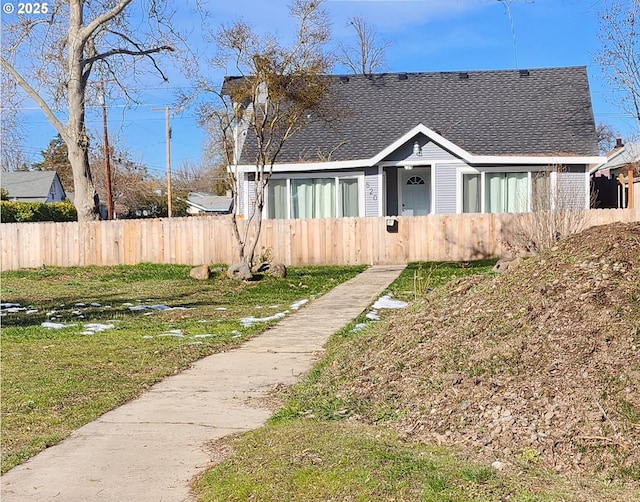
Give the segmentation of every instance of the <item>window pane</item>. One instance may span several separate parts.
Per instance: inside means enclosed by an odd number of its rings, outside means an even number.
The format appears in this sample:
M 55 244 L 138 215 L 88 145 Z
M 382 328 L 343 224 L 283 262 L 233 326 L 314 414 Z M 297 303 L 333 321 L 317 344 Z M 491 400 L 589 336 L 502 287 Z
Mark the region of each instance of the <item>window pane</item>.
M 314 179 L 303 179 L 291 180 L 291 213 L 292 218 L 323 218 L 335 216 L 335 183 L 333 178 L 316 178 Z
M 524 173 L 505 173 L 507 187 L 506 208 L 506 212 L 513 213 L 527 212 L 527 205 L 528 195 L 527 190 L 528 182 L 527 184 L 528 176 L 526 172 Z
M 463 174 L 462 182 L 463 196 L 463 213 L 473 213 L 480 212 L 480 174 Z
M 340 198 L 341 216 L 348 217 L 355 217 L 359 216 L 358 185 L 358 179 L 339 179 L 340 193 Z
M 485 212 L 490 213 L 499 213 L 504 212 L 505 186 L 505 181 L 504 174 L 500 173 L 487 173 L 485 176 Z
M 521 173 L 487 173 L 485 176 L 485 211 L 491 213 L 508 213 L 526 212 L 528 207 L 528 175 L 525 171 Z
M 287 217 L 287 193 L 286 180 L 275 180 L 273 179 L 268 182 L 267 188 L 268 192 L 267 198 L 268 196 L 268 218 L 273 219 L 283 219 Z

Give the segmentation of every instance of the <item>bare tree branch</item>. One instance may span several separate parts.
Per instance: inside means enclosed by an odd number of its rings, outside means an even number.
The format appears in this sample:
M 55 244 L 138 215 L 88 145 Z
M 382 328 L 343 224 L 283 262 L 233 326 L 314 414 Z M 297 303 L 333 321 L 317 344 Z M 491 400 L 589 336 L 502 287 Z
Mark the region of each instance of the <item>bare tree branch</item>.
M 340 45 L 339 50 L 340 54 L 338 62 L 350 69 L 355 74 L 370 75 L 385 69 L 386 61 L 386 50 L 392 43 L 380 40 L 374 28 L 361 17 L 354 17 L 349 20 L 350 27 L 352 27 L 355 33 L 357 42 L 356 47 Z
M 19 86 L 27 93 L 29 97 L 35 101 L 59 134 L 64 138 L 66 137 L 66 129 L 64 125 L 57 117 L 48 105 L 48 104 L 40 95 L 22 76 L 13 66 L 9 64 L 5 58 L 0 56 L 0 63 L 3 69 L 11 75 Z

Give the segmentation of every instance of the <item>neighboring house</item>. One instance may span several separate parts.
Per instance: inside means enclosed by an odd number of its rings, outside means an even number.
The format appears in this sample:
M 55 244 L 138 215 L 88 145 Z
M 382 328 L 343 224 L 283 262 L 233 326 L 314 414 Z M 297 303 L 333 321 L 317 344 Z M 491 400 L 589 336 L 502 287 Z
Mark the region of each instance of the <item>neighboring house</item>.
M 21 171 L 19 172 L 3 172 L 0 176 L 0 184 L 8 193 L 8 199 L 13 201 L 28 202 L 38 202 L 45 203 L 63 201 L 66 197 L 65 191 L 58 175 L 55 171 Z
M 313 119 L 286 143 L 276 162 L 267 188 L 265 214 L 266 218 L 307 218 L 475 213 L 526 212 L 536 207 L 535 199 L 554 190 L 561 194 L 565 205 L 578 209 L 589 208 L 589 177 L 591 169 L 607 160 L 599 155 L 586 67 L 569 67 L 525 70 L 377 74 L 369 76 L 332 76 L 327 99 L 330 105 L 343 112 L 338 119 L 329 122 Z M 236 165 L 230 167 L 238 172 L 239 214 L 248 214 L 252 204 L 255 163 L 250 130 L 237 130 L 240 154 Z
M 640 207 L 640 143 L 634 143 L 623 146 L 620 141 L 613 150 L 607 155 L 608 161 L 596 169 L 594 175 L 594 184 L 596 188 L 600 207 L 621 208 L 635 208 Z M 630 192 L 629 186 L 633 187 Z
M 233 197 L 215 195 L 210 193 L 190 192 L 185 202 L 188 204 L 187 213 L 191 215 L 202 214 L 230 214 L 232 211 L 233 201 Z

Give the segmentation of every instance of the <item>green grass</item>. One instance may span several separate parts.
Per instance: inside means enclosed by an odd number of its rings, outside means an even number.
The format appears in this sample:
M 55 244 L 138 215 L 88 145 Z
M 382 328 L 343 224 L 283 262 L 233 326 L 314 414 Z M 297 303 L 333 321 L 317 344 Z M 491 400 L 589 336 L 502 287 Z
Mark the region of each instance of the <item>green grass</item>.
M 263 278 L 247 283 L 230 280 L 219 274 L 208 281 L 197 281 L 189 277 L 189 266 L 140 264 L 136 266 L 67 268 L 8 272 L 1 275 L 1 302 L 15 303 L 35 312 L 27 314 L 25 310 L 3 316 L 1 365 L 2 473 L 49 446 L 55 444 L 79 427 L 118 405 L 140 394 L 144 389 L 168 375 L 181 370 L 197 359 L 235 345 L 263 330 L 275 321 L 257 323 L 247 327 L 239 321 L 245 317 L 265 318 L 288 309 L 293 302 L 318 296 L 361 271 L 362 267 L 324 267 L 290 268 L 286 279 Z M 113 325 L 112 329 L 85 335 L 87 323 Z M 164 305 L 181 308 L 176 310 L 131 310 L 138 305 Z M 40 326 L 47 320 L 65 325 L 65 329 L 47 329 Z
M 235 456 L 211 470 L 198 482 L 198 492 L 202 501 L 241 501 L 246 500 L 283 501 L 351 500 L 358 501 L 385 500 L 446 500 L 461 496 L 472 486 L 495 482 L 495 471 L 469 464 L 462 469 L 445 453 L 426 447 L 402 445 L 392 433 L 373 428 L 357 427 L 345 424 L 297 421 L 289 424 L 272 425 L 230 440 Z
M 609 497 L 593 499 L 590 488 L 534 468 L 521 471 L 500 472 L 489 466 L 463 460 L 446 449 L 404 443 L 392 432 L 381 428 L 342 422 L 295 420 L 272 424 L 255 431 L 223 440 L 224 446 L 232 452 L 231 456 L 209 470 L 195 482 L 194 489 L 200 502 L 259 500 L 263 502 L 348 500 L 353 501 L 400 501 L 443 502 L 500 501 L 529 502 L 583 500 L 625 500 Z M 625 492 L 617 491 L 618 496 Z
M 452 280 L 472 275 L 489 273 L 495 264 L 496 259 L 465 262 L 413 262 L 409 263 L 398 279 L 388 288 L 394 297 L 407 301 L 411 301 Z

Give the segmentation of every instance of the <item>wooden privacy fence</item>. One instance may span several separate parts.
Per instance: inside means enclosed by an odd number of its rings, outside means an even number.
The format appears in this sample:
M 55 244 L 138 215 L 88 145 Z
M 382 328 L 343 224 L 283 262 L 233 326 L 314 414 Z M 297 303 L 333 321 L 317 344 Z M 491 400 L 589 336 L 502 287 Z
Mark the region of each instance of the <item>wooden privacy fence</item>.
M 504 252 L 504 243 L 513 243 L 516 230 L 529 215 L 497 214 L 460 214 L 409 217 L 321 219 L 303 220 L 265 220 L 257 251 L 258 255 L 268 250 L 273 258 L 288 265 L 321 264 L 343 265 L 350 264 L 393 264 L 414 261 L 462 261 L 500 256 Z M 71 266 L 134 264 L 143 262 L 185 264 L 231 263 L 235 261 L 236 249 L 229 217 L 190 217 L 140 220 L 126 220 L 77 223 L 5 223 L 0 225 L 1 270 L 39 267 L 43 265 Z M 582 212 L 586 227 L 616 222 L 640 221 L 640 209 L 613 209 Z

